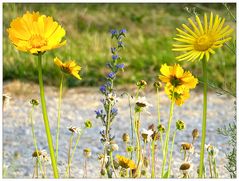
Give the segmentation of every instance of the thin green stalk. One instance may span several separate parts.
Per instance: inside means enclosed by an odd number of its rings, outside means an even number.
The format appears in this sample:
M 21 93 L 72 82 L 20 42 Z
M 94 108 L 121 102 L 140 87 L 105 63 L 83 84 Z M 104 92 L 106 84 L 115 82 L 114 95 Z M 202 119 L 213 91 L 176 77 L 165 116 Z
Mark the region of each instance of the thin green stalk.
M 218 175 L 216 165 L 216 159 L 214 157 L 212 160 L 214 174 L 216 179 L 217 177 L 218 179 Z
M 137 150 L 137 162 L 136 173 L 138 172 L 141 159 L 143 158 L 141 158 L 142 156 L 141 152 L 140 137 L 139 129 L 140 121 L 140 112 L 139 114 L 139 119 L 135 119 L 135 132 L 136 136 Z M 140 176 L 140 173 L 139 174 Z
M 210 155 L 208 155 L 209 169 L 211 178 L 213 178 L 212 169 L 212 164 Z
M 169 162 L 168 169 L 168 178 L 169 178 L 171 171 L 171 170 L 172 156 L 174 147 L 174 143 L 176 134 L 176 130 L 175 129 L 173 136 L 171 149 Z
M 32 131 L 33 140 L 35 149 L 36 150 L 37 158 L 40 158 L 39 155 L 39 151 L 38 153 L 39 150 L 38 149 L 36 135 L 35 137 L 34 124 L 32 116 L 33 118 L 32 114 L 33 116 L 34 106 L 33 104 L 30 114 L 30 119 Z M 39 161 L 40 169 L 42 173 L 42 177 L 44 178 L 45 176 L 42 166 L 41 160 L 39 159 Z
M 161 123 L 160 108 L 160 99 L 159 92 L 158 88 L 156 88 L 157 96 L 157 106 L 158 120 L 158 127 Z M 160 136 L 161 148 L 163 147 L 163 141 L 162 132 L 160 132 Z
M 58 160 L 58 154 L 59 140 L 60 126 L 61 110 L 62 97 L 63 81 L 64 74 L 62 72 L 60 83 L 59 99 L 58 102 L 58 111 L 57 126 L 56 145 L 56 163 Z
M 50 156 L 53 170 L 54 178 L 59 178 L 57 165 L 55 157 L 54 149 L 53 145 L 52 138 L 50 130 L 50 127 L 48 118 L 46 105 L 44 91 L 44 87 L 42 73 L 42 54 L 39 54 L 38 57 L 38 75 L 39 81 L 40 93 L 42 108 L 43 117 L 44 121 L 45 129 L 48 143 L 48 147 L 50 152 Z
M 71 164 L 72 163 L 72 159 L 73 159 L 76 150 L 76 148 L 78 144 L 81 136 L 81 134 L 83 134 L 83 132 L 82 133 L 78 135 L 77 139 L 74 147 L 74 145 L 73 152 L 72 153 L 65 173 L 65 177 L 68 171 Z M 83 130 L 84 131 L 84 130 Z
M 173 114 L 174 104 L 175 103 L 174 98 L 174 90 L 173 92 L 172 99 L 170 107 L 170 111 L 168 123 L 168 129 L 167 127 L 166 137 L 164 143 L 164 145 L 163 150 L 164 148 L 163 159 L 162 170 L 161 177 L 165 176 L 164 175 L 164 170 L 165 166 L 168 153 L 168 146 L 170 131 Z
M 68 176 L 70 179 L 70 161 L 71 153 L 72 141 L 74 132 L 73 134 L 73 131 L 70 137 L 69 143 L 68 156 L 68 169 L 69 167 L 68 172 Z
M 118 178 L 114 165 L 113 160 L 113 155 L 111 150 L 110 152 L 110 157 L 111 165 L 113 169 L 114 175 L 115 173 L 115 178 Z
M 155 178 L 155 139 L 154 141 L 153 139 L 151 148 L 152 150 L 151 149 L 152 156 L 152 163 L 151 174 L 151 178 Z
M 131 145 L 134 145 L 134 128 L 132 114 L 132 110 L 130 98 L 130 95 L 128 95 L 128 99 L 130 111 L 130 115 L 131 127 Z M 134 158 L 133 157 L 133 152 L 131 152 L 130 155 L 130 159 Z
M 203 176 L 204 160 L 205 143 L 206 135 L 206 127 L 207 121 L 206 123 L 207 115 L 207 64 L 206 59 L 204 59 L 202 60 L 203 70 L 203 76 L 204 84 L 203 101 L 203 111 L 202 128 L 202 135 L 201 142 L 200 159 L 200 163 L 199 174 L 199 178 L 202 178 Z

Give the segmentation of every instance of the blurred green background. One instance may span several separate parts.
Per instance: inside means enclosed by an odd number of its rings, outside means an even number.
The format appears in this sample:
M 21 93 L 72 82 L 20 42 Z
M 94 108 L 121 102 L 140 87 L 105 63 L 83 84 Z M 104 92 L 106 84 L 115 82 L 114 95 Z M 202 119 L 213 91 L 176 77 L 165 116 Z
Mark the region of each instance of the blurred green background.
M 117 84 L 126 86 L 135 82 L 140 79 L 144 79 L 149 82 L 153 82 L 158 74 L 162 63 L 172 64 L 176 63 L 175 57 L 177 53 L 171 51 L 173 40 L 175 36 L 177 27 L 181 27 L 181 23 L 188 23 L 186 18 L 194 16 L 195 11 L 200 15 L 212 12 L 216 13 L 226 18 L 226 23 L 235 29 L 236 24 L 230 13 L 235 16 L 236 12 L 236 8 L 235 4 L 227 4 L 230 12 L 225 8 L 223 4 L 163 4 L 159 3 L 149 4 L 112 4 L 108 3 L 102 4 L 73 4 L 67 3 L 63 4 L 37 3 L 3 3 L 3 78 L 4 80 L 21 79 L 19 80 L 38 82 L 37 76 L 36 57 L 16 50 L 9 40 L 6 30 L 14 18 L 21 16 L 27 11 L 38 11 L 42 14 L 50 15 L 63 26 L 66 31 L 67 45 L 44 54 L 44 80 L 46 84 L 58 86 L 60 73 L 53 63 L 53 58 L 56 56 L 64 60 L 75 59 L 82 67 L 81 75 L 83 79 L 80 81 L 68 76 L 66 82 L 69 87 L 78 86 L 98 86 L 104 82 L 104 77 L 108 71 L 105 65 L 111 58 L 110 48 L 112 44 L 109 29 L 117 29 L 126 28 L 128 33 L 125 41 L 126 47 L 121 54 L 122 60 L 126 65 L 125 71 L 116 80 Z M 235 50 L 235 34 L 235 30 L 231 42 L 221 48 L 216 50 L 216 54 L 210 59 L 208 68 L 209 74 L 209 83 L 229 91 L 235 94 L 236 80 L 236 56 L 228 46 Z M 200 80 L 202 75 L 201 66 L 201 62 L 178 62 L 186 69 L 190 69 Z

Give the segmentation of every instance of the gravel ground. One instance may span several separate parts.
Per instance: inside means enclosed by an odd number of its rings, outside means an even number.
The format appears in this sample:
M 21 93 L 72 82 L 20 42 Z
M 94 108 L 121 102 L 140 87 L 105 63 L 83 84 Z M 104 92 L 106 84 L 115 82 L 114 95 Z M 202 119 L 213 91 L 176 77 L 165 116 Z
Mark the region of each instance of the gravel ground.
M 11 96 L 12 98 L 9 105 L 3 113 L 3 167 L 4 171 L 3 176 L 6 178 L 32 178 L 34 160 L 31 155 L 34 149 L 30 123 L 28 117 L 31 106 L 29 102 L 32 98 L 39 99 L 38 85 L 15 81 L 4 83 L 3 92 Z M 101 95 L 97 88 L 75 88 L 73 89 L 64 90 L 64 95 L 63 99 L 59 149 L 59 168 L 61 176 L 64 174 L 67 158 L 68 145 L 70 133 L 66 128 L 71 125 L 76 126 L 83 126 L 85 119 L 91 119 L 93 123 L 93 128 L 86 130 L 81 139 L 72 164 L 72 176 L 75 178 L 83 178 L 83 149 L 87 147 L 91 148 L 92 152 L 92 156 L 89 160 L 88 169 L 88 178 L 100 178 L 99 171 L 100 165 L 96 155 L 102 151 L 99 133 L 102 127 L 101 121 L 95 118 L 94 110 L 101 107 L 100 101 Z M 209 93 L 208 98 L 208 113 L 207 136 L 206 143 L 212 143 L 220 150 L 217 159 L 220 178 L 230 178 L 229 174 L 224 167 L 227 161 L 225 155 L 229 148 L 226 138 L 218 134 L 216 130 L 232 121 L 235 115 L 235 107 L 234 103 L 235 99 L 224 95 L 220 96 L 215 93 Z M 173 166 L 172 173 L 174 177 L 180 177 L 179 166 L 182 163 L 183 155 L 180 151 L 180 144 L 183 142 L 191 142 L 191 131 L 197 127 L 201 133 L 202 93 L 192 92 L 189 100 L 181 107 L 176 106 L 174 113 L 174 121 L 178 119 L 184 120 L 187 126 L 186 130 L 177 133 L 173 156 Z M 121 139 L 122 133 L 130 131 L 130 121 L 127 96 L 120 98 L 118 104 L 119 114 L 113 124 L 112 129 L 112 133 L 116 136 L 115 140 L 118 144 L 120 148 L 116 153 L 123 154 L 123 145 Z M 57 117 L 57 106 L 58 92 L 56 88 L 50 87 L 45 87 L 45 91 L 49 118 L 53 137 L 55 141 Z M 35 131 L 38 141 L 39 149 L 47 149 L 47 144 L 40 106 L 38 106 L 34 113 L 35 127 Z M 155 106 L 149 109 L 150 114 L 143 114 L 141 121 L 141 128 L 145 128 L 152 123 L 157 123 L 157 114 Z M 161 91 L 161 113 L 162 121 L 165 125 L 168 118 L 169 110 L 169 102 L 167 97 Z M 195 156 L 192 158 L 193 168 L 191 175 L 196 177 L 196 169 L 199 162 L 199 157 Z M 154 92 L 149 91 L 145 95 L 150 103 L 155 105 L 156 101 Z M 159 174 L 161 160 L 157 159 L 156 175 Z M 48 177 L 52 179 L 51 165 L 47 166 Z M 199 152 L 199 144 L 200 136 L 195 145 L 196 152 Z M 118 95 L 124 90 L 121 89 Z M 174 123 L 172 129 L 174 131 Z M 160 155 L 157 151 L 156 155 Z M 133 91 L 129 88 L 131 93 Z

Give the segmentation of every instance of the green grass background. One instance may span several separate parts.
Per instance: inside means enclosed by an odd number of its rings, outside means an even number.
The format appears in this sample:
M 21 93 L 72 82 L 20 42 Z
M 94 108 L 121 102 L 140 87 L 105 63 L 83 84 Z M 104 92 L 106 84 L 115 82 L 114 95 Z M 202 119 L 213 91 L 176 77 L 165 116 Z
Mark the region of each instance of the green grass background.
M 173 40 L 175 36 L 177 27 L 181 27 L 181 23 L 188 23 L 186 18 L 194 16 L 185 9 L 194 10 L 199 14 L 214 12 L 226 18 L 226 24 L 230 25 L 235 29 L 236 25 L 223 4 L 162 4 L 158 3 L 150 4 L 112 4 L 108 3 L 102 4 L 73 4 L 67 3 L 63 4 L 37 3 L 29 4 L 17 3 L 3 3 L 3 80 L 8 80 L 17 79 L 37 82 L 37 57 L 16 50 L 10 42 L 6 31 L 12 19 L 22 15 L 27 11 L 38 11 L 42 14 L 50 15 L 63 26 L 66 31 L 67 46 L 44 53 L 44 80 L 46 84 L 58 86 L 60 72 L 53 63 L 53 59 L 56 55 L 62 60 L 75 59 L 82 67 L 81 75 L 83 79 L 80 81 L 68 76 L 66 82 L 69 87 L 76 86 L 98 86 L 104 82 L 104 77 L 108 71 L 104 65 L 110 60 L 111 54 L 110 55 L 111 40 L 109 30 L 115 28 L 119 29 L 126 28 L 128 32 L 125 40 L 126 48 L 121 52 L 122 60 L 126 65 L 125 71 L 118 77 L 116 81 L 118 85 L 126 85 L 134 83 L 138 80 L 143 79 L 152 83 L 159 72 L 161 64 L 166 63 L 171 65 L 176 63 L 175 57 L 177 53 L 171 51 Z M 216 54 L 212 56 L 208 64 L 209 82 L 214 85 L 229 91 L 235 94 L 236 80 L 236 56 L 226 45 L 222 48 L 216 50 Z M 184 68 L 192 71 L 194 75 L 201 79 L 202 75 L 201 62 L 179 62 Z M 233 49 L 235 46 L 235 32 L 234 30 L 233 39 L 228 43 Z M 235 17 L 235 4 L 228 4 L 231 12 Z

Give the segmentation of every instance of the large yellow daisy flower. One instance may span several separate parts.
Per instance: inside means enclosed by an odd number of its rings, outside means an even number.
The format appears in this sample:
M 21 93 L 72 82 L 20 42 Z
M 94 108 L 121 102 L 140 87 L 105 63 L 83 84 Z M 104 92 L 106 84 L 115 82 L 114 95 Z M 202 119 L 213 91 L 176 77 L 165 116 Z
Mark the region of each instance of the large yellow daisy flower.
M 120 155 L 116 155 L 116 157 L 120 166 L 126 169 L 130 168 L 131 169 L 135 169 L 136 167 L 136 166 L 133 160 L 131 160 L 125 157 Z
M 81 67 L 75 63 L 75 61 L 70 60 L 64 63 L 58 58 L 57 57 L 54 59 L 54 63 L 65 73 L 67 73 L 77 78 L 77 79 L 81 79 L 80 75 L 79 74 L 80 69 L 81 71 Z
M 35 54 L 42 53 L 46 51 L 60 47 L 66 44 L 66 41 L 62 41 L 62 39 L 65 35 L 65 31 L 57 22 L 53 21 L 53 18 L 48 16 L 42 15 L 39 14 L 39 12 L 35 12 L 31 13 L 30 12 L 26 12 L 22 17 L 19 17 L 15 19 L 11 22 L 10 27 L 7 31 L 9 35 L 9 38 L 14 45 L 15 45 L 18 50 L 31 53 L 31 54 Z
M 165 83 L 171 88 L 173 87 L 175 90 L 176 91 L 182 87 L 183 86 L 189 89 L 191 89 L 195 88 L 198 83 L 198 79 L 193 76 L 189 71 L 184 71 L 182 67 L 178 64 L 176 64 L 172 66 L 168 66 L 167 64 L 163 64 L 160 69 L 160 71 L 162 75 L 159 75 L 159 79 L 163 82 Z
M 178 106 L 182 106 L 180 105 L 184 104 L 185 100 L 186 100 L 190 97 L 189 90 L 188 88 L 184 87 L 180 87 L 180 89 L 178 89 L 175 91 L 170 85 L 166 85 L 165 87 L 165 91 L 169 98 L 170 99 L 174 101 L 175 101 L 175 102 Z
M 200 60 L 205 56 L 208 61 L 211 54 L 209 53 L 214 54 L 215 53 L 214 49 L 218 48 L 223 46 L 223 44 L 231 39 L 231 37 L 227 37 L 233 32 L 233 30 L 229 25 L 225 26 L 224 25 L 225 20 L 223 17 L 223 19 L 217 15 L 214 17 L 213 13 L 211 11 L 210 19 L 208 20 L 207 14 L 204 14 L 204 23 L 202 24 L 200 19 L 197 15 L 196 18 L 196 23 L 189 18 L 188 19 L 189 22 L 191 26 L 191 28 L 184 24 L 182 24 L 183 29 L 181 29 L 177 28 L 178 34 L 177 33 L 177 38 L 173 38 L 177 41 L 181 43 L 179 44 L 173 44 L 173 51 L 178 51 L 187 52 L 175 58 L 179 60 L 180 61 L 185 60 L 189 61 Z

